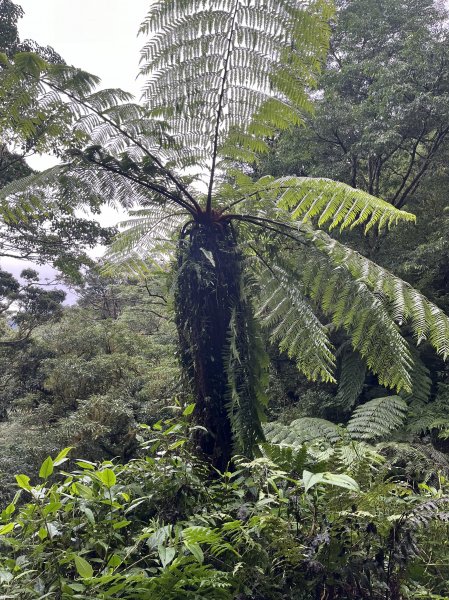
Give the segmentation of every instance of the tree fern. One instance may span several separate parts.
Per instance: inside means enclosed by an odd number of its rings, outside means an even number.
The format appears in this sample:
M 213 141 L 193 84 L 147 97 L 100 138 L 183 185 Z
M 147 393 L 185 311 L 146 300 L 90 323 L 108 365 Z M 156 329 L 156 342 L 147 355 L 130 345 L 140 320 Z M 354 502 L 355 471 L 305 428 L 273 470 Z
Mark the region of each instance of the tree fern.
M 54 135 L 66 149 L 64 166 L 3 191 L 6 209 L 21 202 L 32 185 L 34 194 L 79 194 L 96 202 L 117 202 L 129 208 L 139 206 L 110 251 L 109 262 L 142 273 L 152 260 L 165 266 L 173 259 L 176 320 L 180 342 L 180 356 L 195 395 L 197 423 L 210 431 L 197 438 L 197 444 L 219 468 L 227 468 L 232 443 L 249 454 L 254 443 L 262 439 L 263 357 L 243 269 L 258 280 L 258 316 L 272 332 L 272 338 L 309 377 L 333 381 L 335 358 L 328 332 L 335 327 L 344 330 L 353 348 L 384 385 L 411 394 L 413 358 L 399 326 L 407 320 L 419 341 L 426 339 L 445 357 L 449 352 L 449 321 L 440 311 L 406 284 L 311 226 L 342 230 L 363 224 L 366 231 L 414 220 L 413 216 L 359 190 L 324 179 L 289 178 L 252 180 L 235 163 L 254 160 L 256 154 L 268 149 L 267 139 L 279 130 L 299 123 L 310 106 L 310 93 L 325 54 L 332 10 L 324 0 L 300 4 L 287 0 L 254 0 L 250 4 L 237 0 L 159 0 L 152 5 L 140 31 L 149 38 L 142 51 L 141 73 L 146 77 L 143 106 L 134 105 L 130 96 L 118 90 L 95 91 L 96 78 L 72 67 L 50 65 L 30 54 L 3 61 L 4 86 L 0 99 L 11 115 L 10 126 L 23 140 L 35 134 L 34 116 L 42 128 L 57 116 L 58 128 Z M 310 419 L 307 432 L 300 423 L 280 435 L 296 433 L 297 439 L 313 439 L 313 426 L 330 439 L 339 440 L 342 432 L 331 424 Z M 398 421 L 402 400 L 391 400 L 394 424 Z M 51 137 L 48 128 L 43 144 Z

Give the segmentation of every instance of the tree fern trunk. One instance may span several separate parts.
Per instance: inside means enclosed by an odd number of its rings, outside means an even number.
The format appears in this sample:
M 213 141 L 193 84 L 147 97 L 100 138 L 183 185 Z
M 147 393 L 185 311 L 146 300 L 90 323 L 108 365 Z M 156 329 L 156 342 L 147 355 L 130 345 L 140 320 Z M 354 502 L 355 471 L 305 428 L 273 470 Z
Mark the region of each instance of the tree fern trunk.
M 250 309 L 243 296 L 241 259 L 231 227 L 228 223 L 194 224 L 188 236 L 179 242 L 177 285 L 175 297 L 177 327 L 180 340 L 182 364 L 192 384 L 196 405 L 195 413 L 196 423 L 204 427 L 208 432 L 200 431 L 197 436 L 197 444 L 215 467 L 221 470 L 226 469 L 232 454 L 234 438 L 233 429 L 233 402 L 234 386 L 229 385 L 235 372 L 234 361 L 229 358 L 234 348 L 238 348 L 239 355 L 247 363 L 251 362 L 251 335 L 243 335 L 238 324 L 243 319 L 235 317 Z M 239 388 L 253 385 L 249 377 L 243 377 L 238 373 Z M 232 337 L 236 322 L 239 330 L 237 339 Z

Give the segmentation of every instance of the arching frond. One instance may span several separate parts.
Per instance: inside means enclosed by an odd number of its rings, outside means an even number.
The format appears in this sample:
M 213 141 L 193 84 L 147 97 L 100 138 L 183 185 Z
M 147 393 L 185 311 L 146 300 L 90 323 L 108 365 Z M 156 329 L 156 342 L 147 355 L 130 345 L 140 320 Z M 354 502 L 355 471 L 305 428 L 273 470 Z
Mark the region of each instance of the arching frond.
M 337 468 L 343 468 L 351 473 L 357 473 L 361 481 L 367 478 L 367 474 L 371 473 L 373 468 L 382 464 L 383 458 L 376 450 L 373 446 L 363 441 L 359 441 L 352 439 L 350 443 L 342 443 L 337 445 L 335 449 L 335 460 Z M 364 470 L 365 472 L 365 478 L 361 477 Z
M 271 331 L 271 340 L 278 343 L 280 350 L 286 353 L 295 360 L 299 370 L 312 380 L 319 378 L 324 381 L 335 381 L 333 374 L 334 360 L 332 345 L 329 339 L 327 330 L 320 322 L 307 300 L 302 294 L 297 282 L 293 281 L 287 272 L 278 264 L 270 268 L 264 267 L 259 271 L 260 282 L 258 316 L 262 319 L 262 323 Z
M 263 212 L 268 211 L 272 218 L 283 219 L 288 218 L 282 213 L 286 210 L 294 221 L 305 223 L 312 221 L 319 227 L 327 226 L 330 230 L 338 228 L 342 230 L 365 224 L 365 233 L 374 228 L 380 230 L 384 227 L 390 227 L 402 221 L 412 222 L 416 220 L 415 216 L 405 211 L 399 210 L 391 204 L 346 184 L 323 178 L 291 177 L 274 178 L 270 176 L 266 176 L 254 183 L 248 183 L 242 190 L 240 211 L 244 212 L 246 208 L 257 206 Z M 272 209 L 274 204 L 280 210 Z
M 318 227 L 322 227 L 327 224 L 330 230 L 338 227 L 342 230 L 364 224 L 366 233 L 375 226 L 380 230 L 385 226 L 390 227 L 401 221 L 416 221 L 415 215 L 399 210 L 392 205 L 361 190 L 353 188 L 343 183 L 323 178 L 291 178 L 287 177 L 276 180 L 271 184 L 283 190 L 278 203 L 281 208 L 292 211 L 292 219 L 306 221 L 316 218 Z
M 449 318 L 435 305 L 428 300 L 410 285 L 352 249 L 327 236 L 324 232 L 315 232 L 309 236 L 317 248 L 329 257 L 335 267 L 335 271 L 344 271 L 357 281 L 364 285 L 380 298 L 387 307 L 393 320 L 401 325 L 406 324 L 412 329 L 417 344 L 426 340 L 434 347 L 436 351 L 446 359 L 449 355 Z
M 179 209 L 175 204 L 168 202 L 159 206 L 154 206 L 150 209 L 135 211 L 130 213 L 131 218 L 120 224 L 125 229 L 115 237 L 105 256 L 104 272 L 126 272 L 141 276 L 146 273 L 149 264 L 161 267 L 169 262 L 176 250 L 176 234 L 187 219 L 188 213 Z
M 412 391 L 411 372 L 412 360 L 408 345 L 388 311 L 382 302 L 363 282 L 356 279 L 344 269 L 336 268 L 332 261 L 312 245 L 308 247 L 302 245 L 292 250 L 288 261 L 278 256 L 277 260 L 289 274 L 290 279 L 303 295 L 311 300 L 314 307 L 330 320 L 333 326 L 346 332 L 352 346 L 361 356 L 370 370 L 377 375 L 381 385 L 398 390 Z
M 264 425 L 264 431 L 266 439 L 273 444 L 284 444 L 296 447 L 301 447 L 304 443 L 319 439 L 323 439 L 330 443 L 334 443 L 342 438 L 344 431 L 337 425 L 324 419 L 306 417 L 292 421 L 288 426 L 277 422 L 271 422 Z
M 428 403 L 431 395 L 432 382 L 429 370 L 423 362 L 420 357 L 418 349 L 412 347 L 411 352 L 413 360 L 413 366 L 411 374 L 412 382 L 412 392 L 407 394 L 402 392 L 401 395 L 408 404 L 415 407 L 424 405 Z
M 388 396 L 390 397 L 376 398 L 356 408 L 347 425 L 347 430 L 353 439 L 364 440 L 371 440 L 384 438 L 390 433 L 403 425 L 407 411 L 407 405 L 405 401 L 398 396 Z
M 407 478 L 421 482 L 425 482 L 434 477 L 436 472 L 441 472 L 449 475 L 449 462 L 446 455 L 434 448 L 432 444 L 416 443 L 384 442 L 377 445 L 379 452 L 385 457 L 388 467 L 400 473 L 402 472 Z
M 366 365 L 358 353 L 350 347 L 346 346 L 341 353 L 340 371 L 339 376 L 337 394 L 335 399 L 338 404 L 345 409 L 349 409 L 354 406 L 363 388 L 366 376 Z

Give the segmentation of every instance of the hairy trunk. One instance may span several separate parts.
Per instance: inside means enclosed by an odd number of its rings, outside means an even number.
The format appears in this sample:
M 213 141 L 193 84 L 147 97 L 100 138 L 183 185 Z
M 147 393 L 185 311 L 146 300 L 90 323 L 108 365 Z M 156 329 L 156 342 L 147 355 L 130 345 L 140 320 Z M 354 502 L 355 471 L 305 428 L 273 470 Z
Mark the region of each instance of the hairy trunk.
M 240 393 L 247 389 L 242 404 L 255 405 L 258 385 L 254 378 L 258 376 L 253 367 L 259 365 L 251 349 L 253 343 L 252 310 L 243 293 L 241 259 L 231 225 L 227 223 L 194 224 L 188 236 L 181 240 L 178 255 L 177 287 L 175 296 L 177 325 L 183 366 L 192 384 L 196 405 L 195 413 L 196 423 L 208 430 L 199 432 L 196 440 L 200 450 L 220 470 L 226 469 L 235 446 L 235 425 L 239 426 L 241 418 L 258 421 L 249 426 L 250 430 L 258 429 L 253 438 L 260 437 L 260 410 L 252 411 L 245 415 L 241 414 Z M 238 450 L 251 450 L 237 443 Z

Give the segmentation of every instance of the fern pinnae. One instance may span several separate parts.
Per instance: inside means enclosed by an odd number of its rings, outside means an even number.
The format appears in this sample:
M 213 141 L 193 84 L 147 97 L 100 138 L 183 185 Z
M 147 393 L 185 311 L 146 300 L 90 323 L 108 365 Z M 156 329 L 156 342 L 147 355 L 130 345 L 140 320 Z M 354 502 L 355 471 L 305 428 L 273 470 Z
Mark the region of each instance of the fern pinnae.
M 334 365 L 333 348 L 325 328 L 320 322 L 307 302 L 301 295 L 297 287 L 293 286 L 287 274 L 283 272 L 281 266 L 277 265 L 273 270 L 264 267 L 260 274 L 264 283 L 259 293 L 261 302 L 257 311 L 263 322 L 271 331 L 271 340 L 278 343 L 281 351 L 287 351 L 289 356 L 295 359 L 299 369 L 312 379 L 320 378 L 325 381 L 335 381 L 333 374 Z M 306 336 L 305 331 L 314 332 Z
M 433 304 L 407 283 L 355 251 L 341 244 L 321 231 L 311 233 L 310 238 L 323 253 L 325 253 L 334 264 L 347 272 L 374 292 L 379 293 L 385 298 L 387 307 L 391 305 L 393 309 L 391 314 L 395 321 L 401 324 L 408 323 L 412 328 L 417 344 L 426 339 L 445 360 L 449 355 L 449 319 L 437 306 Z
M 352 408 L 355 404 L 363 388 L 366 376 L 366 365 L 358 353 L 351 348 L 348 342 L 343 345 L 343 350 L 339 353 L 341 357 L 336 400 L 338 404 L 346 409 Z
M 388 396 L 390 397 L 377 398 L 363 404 L 356 408 L 347 425 L 347 430 L 354 439 L 369 440 L 382 438 L 403 425 L 407 411 L 407 405 L 405 401 L 398 396 Z

